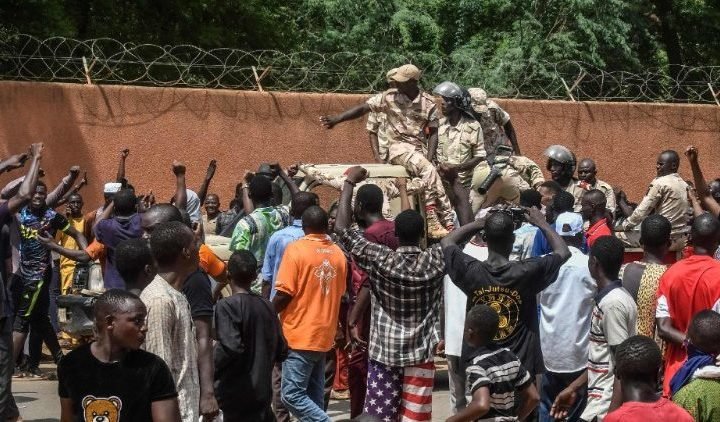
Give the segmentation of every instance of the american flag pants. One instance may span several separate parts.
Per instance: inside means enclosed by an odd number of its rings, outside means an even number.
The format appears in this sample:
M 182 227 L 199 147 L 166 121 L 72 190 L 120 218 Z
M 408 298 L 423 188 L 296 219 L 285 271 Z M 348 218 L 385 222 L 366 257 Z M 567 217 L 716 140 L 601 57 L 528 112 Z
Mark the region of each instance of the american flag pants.
M 367 390 L 364 407 L 364 413 L 375 416 L 384 422 L 408 422 L 431 421 L 432 407 L 432 394 L 435 370 L 434 362 L 404 367 L 391 367 L 369 359 Z

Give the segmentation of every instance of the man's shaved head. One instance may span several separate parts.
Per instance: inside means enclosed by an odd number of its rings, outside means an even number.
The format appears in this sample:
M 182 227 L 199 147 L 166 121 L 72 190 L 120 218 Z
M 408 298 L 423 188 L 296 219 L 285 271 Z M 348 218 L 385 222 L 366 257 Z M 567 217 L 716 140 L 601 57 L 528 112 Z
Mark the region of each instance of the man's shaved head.
M 584 181 L 592 185 L 594 185 L 597 181 L 596 177 L 597 171 L 595 162 L 589 158 L 585 158 L 579 162 L 577 169 L 578 177 L 581 181 Z
M 679 167 L 680 163 L 680 158 L 677 152 L 673 150 L 664 150 L 658 157 L 656 165 L 657 176 L 659 177 L 671 174 L 676 173 Z
M 583 194 L 583 199 L 588 201 L 592 204 L 598 206 L 603 205 L 601 206 L 605 207 L 607 202 L 607 198 L 603 192 L 597 189 L 593 189 L 588 191 Z
M 319 206 L 314 205 L 306 209 L 302 216 L 302 221 L 303 229 L 306 234 L 322 234 L 327 232 L 328 226 L 328 219 L 329 221 L 328 213 Z
M 595 218 L 601 218 L 604 216 L 607 202 L 607 199 L 605 195 L 602 191 L 595 189 L 584 192 L 581 201 L 581 213 L 584 219 L 589 221 Z
M 157 225 L 173 221 L 183 222 L 183 218 L 179 209 L 173 205 L 164 203 L 154 205 L 142 214 L 141 224 L 146 236 L 149 236 Z
M 703 248 L 707 254 L 713 254 L 718 246 L 720 234 L 720 221 L 714 216 L 708 213 L 705 213 L 695 217 L 691 229 L 691 240 L 693 245 L 697 248 Z

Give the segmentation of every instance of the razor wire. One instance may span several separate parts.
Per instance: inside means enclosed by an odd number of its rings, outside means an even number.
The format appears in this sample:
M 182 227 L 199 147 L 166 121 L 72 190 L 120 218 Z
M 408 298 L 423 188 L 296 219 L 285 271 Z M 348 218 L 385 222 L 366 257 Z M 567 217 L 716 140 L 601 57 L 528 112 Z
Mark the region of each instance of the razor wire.
M 716 92 L 720 87 L 720 67 L 676 67 L 671 77 L 666 69 L 647 69 L 640 73 L 604 70 L 591 64 L 578 61 L 565 61 L 557 63 L 536 62 L 510 76 L 504 77 L 498 86 L 485 86 L 489 72 L 496 74 L 502 70 L 502 64 L 489 69 L 483 66 L 482 58 L 465 57 L 458 59 L 428 54 L 408 55 L 390 53 L 322 52 L 305 51 L 285 52 L 269 50 L 251 51 L 229 48 L 204 49 L 193 45 L 165 45 L 125 43 L 109 38 L 81 40 L 63 37 L 40 39 L 24 33 L 0 41 L 0 79 L 11 80 L 112 84 L 252 90 L 355 93 L 377 92 L 386 88 L 385 71 L 408 62 L 416 63 L 424 72 L 424 82 L 429 85 L 449 79 L 465 86 L 487 87 L 495 97 L 530 99 L 560 99 L 586 101 L 719 103 Z

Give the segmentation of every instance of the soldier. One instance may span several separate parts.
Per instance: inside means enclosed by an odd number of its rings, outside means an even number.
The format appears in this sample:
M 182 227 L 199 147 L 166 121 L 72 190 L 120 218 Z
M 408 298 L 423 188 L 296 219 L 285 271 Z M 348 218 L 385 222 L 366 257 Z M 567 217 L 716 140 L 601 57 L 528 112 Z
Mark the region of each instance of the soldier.
M 579 181 L 573 177 L 577 163 L 575 156 L 569 149 L 561 145 L 552 145 L 543 152 L 547 159 L 546 168 L 551 174 L 552 180 L 556 182 L 565 190 L 572 194 L 574 189 L 574 185 Z
M 600 190 L 606 197 L 606 207 L 609 212 L 614 213 L 616 206 L 615 194 L 612 187 L 603 181 L 596 178 L 597 171 L 595 162 L 589 158 L 585 158 L 579 162 L 577 171 L 579 182 L 571 184 L 572 190 L 568 190 L 575 198 L 575 212 L 580 212 L 582 198 L 585 192 L 595 189 Z
M 545 182 L 545 179 L 541 169 L 534 161 L 525 156 L 519 155 L 513 155 L 509 161 L 510 166 L 514 168 L 525 182 L 534 189 L 536 189 Z
M 639 247 L 639 231 L 633 230 L 640 225 L 644 218 L 653 213 L 659 214 L 667 218 L 672 226 L 670 251 L 679 251 L 685 246 L 687 238 L 687 228 L 688 216 L 687 212 L 689 204 L 687 194 L 688 185 L 677 172 L 680 164 L 678 152 L 671 150 L 665 150 L 659 156 L 656 164 L 657 176 L 650 184 L 648 191 L 634 212 L 627 202 L 624 192 L 619 193 L 619 207 L 627 217 L 617 228 L 616 236 L 629 246 L 634 247 Z
M 418 85 L 421 73 L 416 66 L 408 64 L 397 68 L 390 78 L 394 82 L 395 87 L 383 93 L 380 102 L 369 101 L 354 107 L 336 116 L 324 116 L 320 118 L 322 124 L 329 129 L 341 122 L 357 118 L 369 112 L 382 113 L 386 116 L 377 134 L 386 137 L 388 142 L 388 163 L 404 166 L 412 176 L 422 178 L 427 187 L 426 198 L 426 211 L 429 237 L 441 238 L 454 228 L 454 214 L 438 173 L 432 163 L 435 159 L 437 144 L 437 131 L 438 123 L 437 108 L 432 96 L 422 91 Z
M 476 118 L 480 123 L 483 129 L 483 134 L 486 151 L 490 152 L 495 150 L 498 145 L 512 146 L 514 154 L 521 155 L 514 128 L 510 120 L 510 115 L 492 100 L 488 100 L 486 91 L 480 88 L 471 88 L 468 90 L 472 99 L 473 110 L 475 111 Z
M 378 132 L 384 127 L 385 114 L 381 113 L 369 111 L 366 126 L 366 130 L 368 131 L 371 147 L 375 161 L 379 163 L 384 163 L 388 161 L 387 153 L 388 149 L 387 136 Z M 392 76 L 398 69 L 392 69 L 386 73 L 386 80 L 390 88 L 394 88 L 394 81 L 392 80 Z M 376 105 L 380 104 L 384 93 L 378 93 L 370 98 L 368 101 Z
M 486 153 L 484 148 L 482 128 L 472 114 L 470 104 L 470 97 L 466 90 L 454 83 L 445 81 L 434 88 L 433 93 L 441 98 L 441 112 L 444 117 L 440 119 L 438 133 L 438 149 L 437 153 L 438 161 L 445 171 L 453 170 L 458 172 L 458 180 L 466 187 L 470 187 L 473 171 L 479 163 L 485 161 Z

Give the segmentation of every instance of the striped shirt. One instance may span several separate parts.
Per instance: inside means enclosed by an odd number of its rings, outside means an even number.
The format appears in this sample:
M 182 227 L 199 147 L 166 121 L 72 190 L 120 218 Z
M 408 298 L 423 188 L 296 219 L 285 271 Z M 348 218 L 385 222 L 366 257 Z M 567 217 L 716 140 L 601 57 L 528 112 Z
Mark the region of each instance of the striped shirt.
M 613 392 L 614 376 L 614 358 L 610 347 L 616 346 L 636 333 L 637 308 L 633 298 L 622 286 L 619 280 L 600 290 L 596 296 L 591 318 L 589 351 L 588 356 L 588 402 L 581 418 L 588 421 L 596 417 L 601 421 L 608 412 Z
M 156 355 L 163 359 L 168 366 L 173 376 L 178 394 L 182 422 L 196 422 L 199 418 L 199 407 L 200 395 L 195 334 L 195 328 L 192 320 L 190 306 L 185 296 L 174 288 L 158 274 L 153 281 L 142 291 L 140 298 L 147 308 L 147 330 L 146 338 L 143 348 L 147 351 Z
M 488 387 L 490 395 L 490 410 L 479 421 L 517 421 L 517 403 L 516 392 L 524 388 L 533 381 L 528 372 L 522 365 L 518 357 L 506 348 L 482 347 L 475 352 L 475 356 L 466 370 L 466 382 L 467 402 L 471 403 L 473 393 L 481 387 Z

